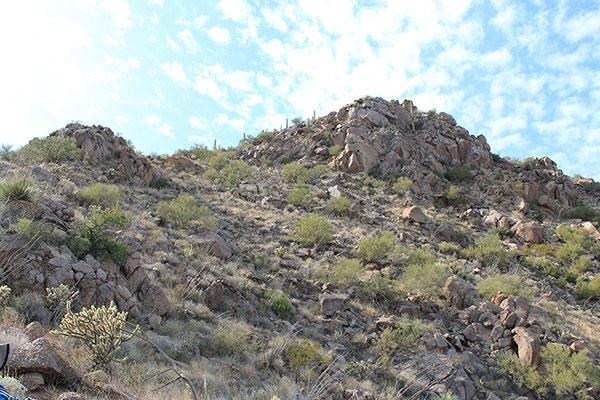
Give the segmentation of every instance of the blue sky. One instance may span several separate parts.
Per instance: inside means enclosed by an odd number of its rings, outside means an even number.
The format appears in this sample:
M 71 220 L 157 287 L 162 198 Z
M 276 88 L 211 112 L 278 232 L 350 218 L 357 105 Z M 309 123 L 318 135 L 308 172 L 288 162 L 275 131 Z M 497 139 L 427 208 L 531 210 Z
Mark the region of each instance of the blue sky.
M 33 137 L 45 135 L 71 121 L 105 125 L 122 134 L 145 153 L 168 153 L 198 143 L 236 145 L 244 132 L 254 136 L 263 129 L 279 128 L 289 117 L 323 115 L 366 95 L 395 99 L 411 98 L 421 110 L 447 111 L 472 134 L 485 134 L 495 153 L 519 158 L 548 155 L 567 173 L 600 178 L 600 1 L 539 1 L 519 2 L 499 0 L 408 1 L 308 0 L 280 1 L 235 0 L 203 1 L 195 0 L 22 0 L 0 4 L 0 49 L 4 57 L 0 65 L 0 98 L 3 114 L 0 142 L 21 145 Z

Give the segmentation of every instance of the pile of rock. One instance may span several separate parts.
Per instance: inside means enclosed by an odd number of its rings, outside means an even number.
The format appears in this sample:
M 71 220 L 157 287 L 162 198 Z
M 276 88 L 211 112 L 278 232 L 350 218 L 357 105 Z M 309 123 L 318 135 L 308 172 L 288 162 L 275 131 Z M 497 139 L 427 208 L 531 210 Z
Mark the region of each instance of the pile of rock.
M 161 175 L 159 171 L 155 168 L 147 158 L 140 154 L 130 147 L 125 139 L 115 135 L 113 131 L 109 128 L 98 125 L 90 126 L 86 126 L 79 124 L 69 124 L 64 128 L 57 130 L 49 135 L 64 138 L 72 137 L 76 139 L 77 147 L 81 149 L 82 154 L 88 162 L 94 165 L 103 165 L 111 161 L 116 161 L 114 165 L 117 171 L 121 173 L 125 178 L 134 184 L 148 185 L 156 181 Z

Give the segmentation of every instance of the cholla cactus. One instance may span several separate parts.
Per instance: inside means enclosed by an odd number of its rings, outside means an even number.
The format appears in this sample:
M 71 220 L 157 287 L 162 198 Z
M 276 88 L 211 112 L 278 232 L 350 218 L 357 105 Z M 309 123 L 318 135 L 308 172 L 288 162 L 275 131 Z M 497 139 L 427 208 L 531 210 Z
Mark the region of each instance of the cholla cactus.
M 66 311 L 66 304 L 73 301 L 79 293 L 79 291 L 76 291 L 68 286 L 64 284 L 60 284 L 59 286 L 51 288 L 46 288 L 47 293 L 46 298 L 49 308 L 51 312 L 51 317 L 52 321 L 58 321 L 65 315 Z
M 0 306 L 4 306 L 5 305 L 7 301 L 9 296 L 10 296 L 11 290 L 8 286 L 0 286 Z
M 139 328 L 136 326 L 131 330 L 126 320 L 127 312 L 118 312 L 117 308 L 112 301 L 109 306 L 96 307 L 93 305 L 88 309 L 84 308 L 80 313 L 73 313 L 71 310 L 71 301 L 68 301 L 66 305 L 67 311 L 59 326 L 59 330 L 52 332 L 68 337 L 76 338 L 81 340 L 90 348 L 94 355 L 95 361 L 98 366 L 105 366 L 115 359 L 115 355 L 120 348 L 122 343 L 128 341 L 137 333 Z

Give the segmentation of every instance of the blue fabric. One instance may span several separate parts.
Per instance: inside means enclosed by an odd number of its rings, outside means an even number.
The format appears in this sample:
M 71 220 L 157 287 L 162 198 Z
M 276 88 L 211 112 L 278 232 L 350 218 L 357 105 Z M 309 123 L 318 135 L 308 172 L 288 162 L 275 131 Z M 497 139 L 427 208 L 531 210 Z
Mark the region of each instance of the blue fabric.
M 0 400 L 19 400 L 18 398 L 11 395 L 10 395 L 2 385 L 0 385 Z

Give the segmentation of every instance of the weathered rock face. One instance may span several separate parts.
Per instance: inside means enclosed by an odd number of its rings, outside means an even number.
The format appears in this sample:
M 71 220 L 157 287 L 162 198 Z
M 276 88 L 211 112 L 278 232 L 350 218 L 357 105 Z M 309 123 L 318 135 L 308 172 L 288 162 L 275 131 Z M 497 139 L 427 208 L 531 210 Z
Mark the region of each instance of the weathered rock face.
M 455 275 L 453 275 L 447 279 L 443 291 L 445 297 L 449 306 L 455 307 L 460 309 L 472 305 L 477 300 L 477 290 L 471 285 L 461 278 Z
M 338 170 L 350 173 L 368 172 L 377 168 L 383 175 L 401 170 L 416 183 L 414 191 L 428 194 L 437 193 L 443 191 L 443 181 L 437 176 L 447 171 L 446 165 L 453 166 L 471 164 L 483 167 L 489 166 L 492 160 L 489 146 L 483 136 L 472 136 L 449 115 L 445 113 L 431 115 L 420 113 L 411 101 L 405 100 L 402 104 L 395 100 L 387 101 L 380 98 L 365 97 L 354 102 L 308 126 L 294 126 L 275 136 L 272 141 L 253 148 L 241 157 L 247 160 L 259 160 L 264 157 L 271 162 L 299 158 L 302 154 L 315 161 L 332 160 Z M 342 152 L 333 160 L 326 149 L 333 144 L 342 147 Z
M 147 158 L 139 154 L 132 149 L 124 138 L 115 135 L 111 129 L 103 126 L 85 126 L 78 124 L 69 124 L 64 128 L 57 130 L 49 135 L 63 138 L 72 137 L 76 139 L 77 145 L 81 150 L 82 154 L 93 165 L 97 165 L 116 160 L 115 169 L 122 174 L 126 179 L 135 184 L 150 184 L 160 177 L 160 173 L 151 163 Z
M 67 381 L 71 380 L 75 375 L 66 362 L 58 355 L 49 341 L 45 338 L 39 338 L 22 346 L 10 357 L 7 366 L 19 373 L 39 373 L 48 382 L 53 382 L 54 380 Z
M 520 221 L 512 228 L 517 236 L 527 243 L 540 244 L 543 240 L 543 227 L 538 223 L 534 221 Z

